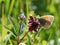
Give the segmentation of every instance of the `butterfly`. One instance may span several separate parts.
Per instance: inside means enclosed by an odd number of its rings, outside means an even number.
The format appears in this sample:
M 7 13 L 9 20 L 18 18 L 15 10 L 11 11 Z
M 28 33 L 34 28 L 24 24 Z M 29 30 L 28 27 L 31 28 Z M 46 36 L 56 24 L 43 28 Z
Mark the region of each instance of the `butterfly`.
M 41 26 L 42 27 L 46 28 L 46 29 L 50 27 L 54 20 L 54 16 L 50 15 L 46 15 L 44 16 L 40 16 L 42 17 L 38 18 L 38 20 Z

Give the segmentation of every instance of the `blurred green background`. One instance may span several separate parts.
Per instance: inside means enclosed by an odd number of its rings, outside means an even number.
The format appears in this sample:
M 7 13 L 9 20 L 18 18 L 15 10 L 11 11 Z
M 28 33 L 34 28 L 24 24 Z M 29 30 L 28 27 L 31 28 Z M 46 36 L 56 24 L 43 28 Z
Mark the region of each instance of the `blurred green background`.
M 3 45 L 1 44 L 6 45 L 16 45 L 14 44 L 13 44 L 10 38 L 9 39 L 8 38 L 9 42 L 10 43 L 6 44 L 7 42 L 8 41 L 4 42 L 5 38 L 6 37 L 8 32 L 10 31 L 4 27 L 5 24 L 8 25 L 9 28 L 11 28 L 12 24 L 11 25 L 8 19 L 8 16 L 11 16 L 14 20 L 15 24 L 17 21 L 17 25 L 19 22 L 18 17 L 20 15 L 21 11 L 24 12 L 25 15 L 27 20 L 25 21 L 28 21 L 30 15 L 37 16 L 49 15 L 53 15 L 54 17 L 54 21 L 52 25 L 49 29 L 42 29 L 42 31 L 37 34 L 40 36 L 34 35 L 37 33 L 32 32 L 27 34 L 29 35 L 25 36 L 27 37 L 23 39 L 25 40 L 21 41 L 27 45 L 60 45 L 60 0 L 0 0 L 0 44 Z M 27 27 L 25 23 L 25 29 L 25 31 Z M 16 26 L 18 29 L 18 25 Z M 24 23 L 26 22 L 22 22 Z M 32 36 L 32 37 L 31 38 L 31 36 Z M 6 38 L 6 40 L 7 40 L 7 39 Z

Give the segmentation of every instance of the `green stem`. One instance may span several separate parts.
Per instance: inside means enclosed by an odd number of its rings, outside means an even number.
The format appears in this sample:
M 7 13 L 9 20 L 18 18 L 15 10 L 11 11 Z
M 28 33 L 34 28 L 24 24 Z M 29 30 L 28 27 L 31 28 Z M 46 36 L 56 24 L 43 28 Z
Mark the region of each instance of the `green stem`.
M 30 31 L 26 32 L 23 36 L 21 40 L 20 38 L 20 43 L 28 33 Z
M 13 9 L 14 4 L 15 0 L 12 0 L 11 4 L 8 15 L 10 15 Z
M 21 39 L 20 40 L 18 36 L 17 40 L 17 45 L 19 45 L 19 44 L 24 38 L 28 33 L 30 31 L 25 32 L 25 33 Z

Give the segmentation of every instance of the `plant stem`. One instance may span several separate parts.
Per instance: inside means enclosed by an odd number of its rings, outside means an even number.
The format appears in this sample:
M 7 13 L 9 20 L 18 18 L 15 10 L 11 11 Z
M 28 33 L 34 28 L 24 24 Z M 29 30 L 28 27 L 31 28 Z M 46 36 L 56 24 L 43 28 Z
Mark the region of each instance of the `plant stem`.
M 17 45 L 19 45 L 19 40 L 20 40 L 18 35 L 17 40 Z
M 27 31 L 23 36 L 21 40 L 20 38 L 20 43 L 28 33 L 30 31 Z
M 17 40 L 17 45 L 19 45 L 19 40 L 20 42 L 19 36 L 20 34 L 21 22 L 19 22 L 20 26 L 18 33 Z
M 17 45 L 19 45 L 19 44 L 24 38 L 28 33 L 30 31 L 25 32 L 25 33 L 21 39 L 20 40 L 18 35 L 17 41 Z

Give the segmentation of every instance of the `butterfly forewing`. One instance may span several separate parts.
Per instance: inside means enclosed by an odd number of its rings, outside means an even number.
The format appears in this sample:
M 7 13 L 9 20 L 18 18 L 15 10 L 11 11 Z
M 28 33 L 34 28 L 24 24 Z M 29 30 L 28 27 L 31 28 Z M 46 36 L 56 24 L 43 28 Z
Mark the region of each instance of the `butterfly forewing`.
M 42 27 L 47 28 L 49 28 L 51 25 L 54 19 L 54 16 L 50 15 L 45 15 L 47 16 L 43 16 L 38 19 Z

